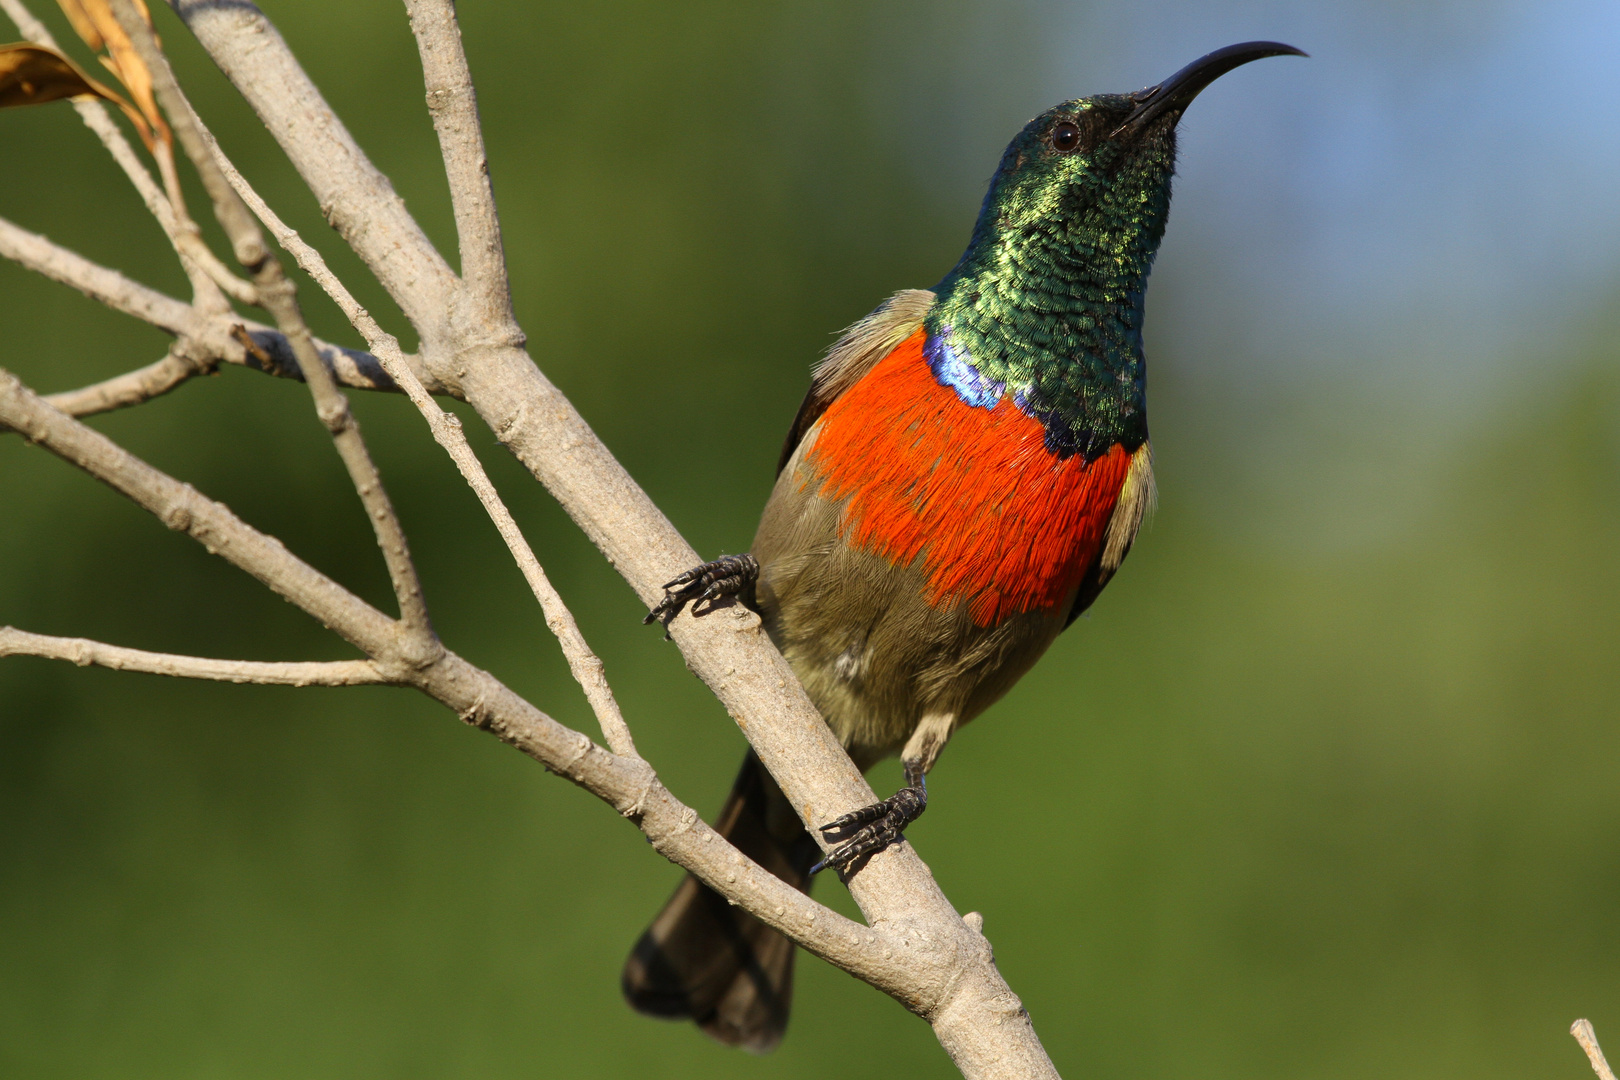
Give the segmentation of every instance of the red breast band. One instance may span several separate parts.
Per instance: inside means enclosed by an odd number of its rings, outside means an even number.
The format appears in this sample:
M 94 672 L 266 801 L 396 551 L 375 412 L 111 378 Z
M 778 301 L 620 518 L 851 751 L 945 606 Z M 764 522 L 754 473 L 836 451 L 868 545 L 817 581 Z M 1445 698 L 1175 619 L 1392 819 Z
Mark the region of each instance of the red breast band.
M 991 409 L 971 407 L 935 379 L 923 357 L 924 331 L 918 330 L 827 408 L 806 463 L 820 478 L 819 495 L 830 500 L 848 499 L 840 526 L 845 542 L 903 566 L 922 556 L 932 603 L 939 607 L 968 597 L 974 623 L 988 627 L 1013 614 L 1067 604 L 1097 555 L 1130 466 L 1131 454 L 1118 445 L 1088 464 L 1080 454 L 1061 459 L 1046 449 L 1044 426 L 1004 398 Z

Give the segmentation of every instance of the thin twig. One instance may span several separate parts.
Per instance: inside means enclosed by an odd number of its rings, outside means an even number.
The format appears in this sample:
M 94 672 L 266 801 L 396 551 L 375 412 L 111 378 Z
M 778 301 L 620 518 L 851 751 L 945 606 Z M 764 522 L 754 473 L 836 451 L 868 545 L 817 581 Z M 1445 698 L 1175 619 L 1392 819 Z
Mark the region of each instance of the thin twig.
M 207 313 L 89 260 L 41 236 L 0 218 L 0 256 L 78 291 L 113 309 L 137 318 L 177 336 L 189 338 L 201 362 L 223 362 L 252 367 L 273 375 L 303 380 L 285 335 L 260 323 L 240 319 L 230 312 Z M 400 389 L 373 355 L 315 339 L 315 347 L 338 383 L 350 388 L 393 391 Z M 459 396 L 457 391 L 424 372 L 419 356 L 406 355 L 407 362 L 433 394 Z M 270 357 L 269 363 L 244 348 L 234 330 L 240 326 L 255 336 L 256 347 Z
M 172 8 L 197 32 L 193 19 L 208 18 L 247 48 L 229 61 L 214 53 L 228 78 L 238 81 L 235 60 L 270 92 L 274 100 L 245 94 L 249 105 L 259 114 L 312 191 L 318 191 L 322 213 L 400 305 L 416 328 L 435 327 L 456 290 L 456 276 L 412 217 L 393 186 L 340 124 L 313 123 L 295 127 L 272 122 L 277 111 L 290 107 L 305 116 L 331 115 L 331 108 L 286 45 L 273 23 L 251 2 L 218 3 L 214 0 L 170 0 Z M 333 184 L 334 177 L 350 182 Z
M 489 172 L 475 92 L 452 0 L 406 0 L 406 8 L 422 61 L 427 102 L 441 149 L 457 228 L 463 282 L 491 320 L 513 321 L 501 230 Z
M 175 299 L 134 281 L 114 270 L 99 265 L 41 236 L 0 217 L 0 256 L 77 290 L 107 306 L 178 335 L 190 330 L 196 314 L 193 305 Z
M 249 0 L 169 0 L 172 6 L 282 147 L 335 227 L 399 304 L 417 331 L 428 368 L 456 384 L 496 435 L 548 489 L 648 603 L 658 598 L 662 582 L 698 561 L 694 552 L 523 349 L 521 337 L 489 325 L 477 305 L 455 295 L 457 283 L 387 180 L 364 154 L 264 13 Z M 961 919 L 912 847 L 901 843 L 877 855 L 849 882 L 852 895 L 875 928 L 903 928 L 936 952 L 933 964 L 916 959 L 897 997 L 929 1021 L 943 1046 L 970 1079 L 1057 1076 L 1025 1012 L 997 969 L 983 936 Z M 706 619 L 678 618 L 671 628 L 690 668 L 705 681 L 737 721 L 804 821 L 826 821 L 875 798 L 753 615 L 735 607 Z M 470 693 L 452 707 L 477 712 L 483 699 Z
M 88 639 L 39 635 L 8 627 L 0 627 L 0 656 L 29 656 L 68 661 L 81 666 L 98 666 L 117 670 L 213 681 L 294 686 L 340 686 L 392 684 L 400 680 L 386 677 L 371 660 L 320 662 L 264 662 L 216 659 L 160 653 L 111 645 Z
M 394 621 L 291 554 L 279 541 L 255 531 L 226 507 L 150 466 L 95 430 L 51 407 L 6 370 L 0 367 L 0 424 L 13 428 L 28 439 L 91 474 L 159 518 L 167 527 L 187 533 L 210 550 L 258 579 L 373 658 L 393 656 L 398 643 Z
M 193 377 L 213 371 L 218 361 L 199 361 L 187 355 L 182 342 L 177 342 L 168 355 L 157 362 L 113 378 L 75 390 L 48 395 L 45 399 L 54 407 L 71 416 L 85 416 L 136 405 L 166 394 Z
M 72 104 L 85 124 L 100 140 L 126 175 L 174 248 L 193 287 L 195 304 L 207 310 L 229 310 L 223 296 L 227 293 L 252 304 L 251 286 L 232 275 L 205 245 L 193 224 L 176 210 L 164 188 L 155 181 L 103 104 L 96 99 L 74 99 Z M 0 7 L 13 21 L 24 38 L 37 44 L 62 51 L 50 31 L 25 8 L 20 0 L 0 0 Z
M 1600 1080 L 1616 1080 L 1615 1074 L 1607 1063 L 1590 1022 L 1585 1019 L 1579 1019 L 1571 1026 L 1571 1033 L 1586 1053 L 1593 1068 Z
M 206 128 L 198 127 L 211 149 L 218 166 L 245 204 L 303 269 L 335 302 L 366 341 L 373 354 L 422 413 L 435 440 L 447 451 L 495 524 L 542 608 L 548 627 L 557 638 L 574 677 L 583 690 L 610 747 L 619 755 L 637 756 L 632 735 L 606 679 L 603 664 L 588 645 L 568 607 L 556 591 L 467 440 L 459 419 L 438 406 L 405 361 L 396 339 L 384 330 L 329 269 L 323 257 L 269 207 L 228 159 Z
M 816 902 L 750 860 L 671 795 L 645 760 L 611 753 L 543 713 L 492 676 L 446 649 L 434 663 L 421 667 L 402 661 L 392 620 L 288 552 L 277 540 L 256 531 L 224 507 L 131 455 L 103 435 L 52 408 L 9 373 L 0 368 L 0 422 L 22 430 L 30 440 L 113 487 L 168 525 L 189 535 L 325 623 L 369 655 L 382 681 L 412 686 L 607 802 L 639 825 L 655 849 L 808 950 L 918 1009 L 907 989 L 921 971 L 936 981 L 948 981 L 962 960 L 921 934 L 870 930 Z
M 111 7 L 150 73 L 155 94 L 183 148 L 195 166 L 237 256 L 251 274 L 258 297 L 289 342 L 312 395 L 318 416 L 328 429 L 366 510 L 390 575 L 404 629 L 424 664 L 436 656 L 440 648 L 433 634 L 419 577 L 410 556 L 404 530 L 367 448 L 348 401 L 320 359 L 297 300 L 295 288 L 265 244 L 256 223 L 222 175 L 200 133 L 201 124 L 180 89 L 149 25 L 131 0 L 112 0 Z

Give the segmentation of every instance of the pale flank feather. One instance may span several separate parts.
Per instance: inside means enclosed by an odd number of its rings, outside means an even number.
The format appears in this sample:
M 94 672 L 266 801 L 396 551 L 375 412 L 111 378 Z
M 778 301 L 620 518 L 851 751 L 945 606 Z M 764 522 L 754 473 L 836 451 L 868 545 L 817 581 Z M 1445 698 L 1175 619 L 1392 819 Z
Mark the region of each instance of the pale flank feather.
M 1144 519 L 1152 513 L 1157 501 L 1156 488 L 1153 477 L 1151 444 L 1145 442 L 1133 455 L 1130 467 L 1106 533 L 1105 543 L 1100 562 L 1102 572 L 1109 577 L 1118 569 L 1135 538 Z
M 791 426 L 778 462 L 778 474 L 784 468 L 807 431 L 835 400 L 920 327 L 936 299 L 935 293 L 927 290 L 900 290 L 870 314 L 848 328 L 813 371 L 811 386 Z

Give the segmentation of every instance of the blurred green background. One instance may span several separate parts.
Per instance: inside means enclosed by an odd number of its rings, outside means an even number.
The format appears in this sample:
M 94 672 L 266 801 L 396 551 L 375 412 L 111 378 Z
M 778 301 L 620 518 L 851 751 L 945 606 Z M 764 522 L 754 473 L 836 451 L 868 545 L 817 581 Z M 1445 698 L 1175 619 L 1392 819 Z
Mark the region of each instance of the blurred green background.
M 1620 205 L 1620 14 L 1601 2 L 1095 2 L 502 4 L 465 0 L 461 12 L 488 133 L 520 316 L 538 361 L 705 556 L 745 548 L 809 366 L 835 333 L 897 288 L 931 285 L 958 255 L 1001 145 L 1028 116 L 1065 97 L 1148 85 L 1209 48 L 1276 37 L 1315 54 L 1246 67 L 1205 93 L 1186 119 L 1175 212 L 1151 291 L 1147 332 L 1161 509 L 1119 579 L 1008 698 L 957 738 L 933 778 L 934 805 L 909 834 L 961 911 L 975 910 L 1060 1069 L 1071 1077 L 1584 1077 L 1568 1023 L 1585 1015 L 1620 1049 Z M 0 662 L 0 1073 L 8 1077 L 745 1077 L 953 1075 L 926 1025 L 845 975 L 802 956 L 793 1027 L 774 1058 L 752 1059 L 623 1008 L 616 983 L 623 954 L 679 875 L 604 806 L 408 691 L 213 687 L 14 658 Z M 289 606 L 52 457 L 0 436 L 0 624 L 155 649 L 249 658 L 341 658 L 345 647 Z M 94 425 L 238 511 L 379 604 L 388 591 L 366 524 L 301 386 L 235 369 Z M 595 729 L 489 523 L 403 400 L 353 395 L 409 531 L 444 640 L 566 722 Z M 743 740 L 604 562 L 486 432 L 485 459 L 606 664 L 642 747 L 676 793 L 712 814 L 732 777 Z M 266 5 L 338 110 L 444 251 L 454 250 L 447 199 L 403 10 L 382 0 Z M 157 231 L 99 146 L 64 105 L 0 113 L 0 214 L 171 292 L 184 284 Z M 8 264 L 0 265 L 0 361 L 42 392 L 71 387 L 157 359 L 163 337 Z M 397 333 L 410 332 L 328 229 L 280 154 L 166 10 L 158 23 L 193 96 L 241 167 Z M 354 342 L 331 306 L 304 290 L 319 333 Z M 849 911 L 847 893 L 828 880 L 817 895 Z

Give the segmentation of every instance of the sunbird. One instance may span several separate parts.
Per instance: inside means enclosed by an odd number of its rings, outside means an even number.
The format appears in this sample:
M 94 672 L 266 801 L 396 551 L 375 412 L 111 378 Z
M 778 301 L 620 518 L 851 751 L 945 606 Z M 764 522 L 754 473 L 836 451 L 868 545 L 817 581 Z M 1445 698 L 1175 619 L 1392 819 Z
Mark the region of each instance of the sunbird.
M 1122 564 L 1156 495 L 1146 412 L 1143 331 L 1145 286 L 1168 220 L 1178 121 L 1193 98 L 1224 73 L 1263 57 L 1307 54 L 1289 45 L 1261 41 L 1220 48 L 1143 91 L 1068 100 L 1032 119 L 1005 148 L 962 258 L 932 290 L 902 290 L 847 330 L 818 366 L 785 441 L 775 482 L 750 551 L 696 567 L 670 582 L 649 623 L 733 595 L 753 609 L 861 771 L 898 752 L 906 783 L 895 795 L 819 827 L 834 847 L 825 857 L 757 756 L 749 753 L 715 827 L 746 855 L 805 892 L 823 865 L 847 874 L 897 838 L 927 805 L 926 776 L 954 731 L 1001 697 L 1093 601 Z M 789 1015 L 795 947 L 789 940 L 688 875 L 631 952 L 621 980 L 630 1005 L 649 1016 L 691 1019 L 719 1041 L 764 1053 L 780 1043 Z

